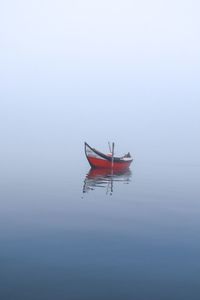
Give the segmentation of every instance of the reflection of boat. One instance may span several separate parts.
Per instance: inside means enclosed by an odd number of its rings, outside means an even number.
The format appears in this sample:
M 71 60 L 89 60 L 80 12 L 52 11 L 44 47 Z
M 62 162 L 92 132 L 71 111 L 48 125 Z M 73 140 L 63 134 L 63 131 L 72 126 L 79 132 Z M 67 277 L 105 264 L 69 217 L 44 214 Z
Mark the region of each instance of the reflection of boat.
M 117 170 L 123 170 L 129 168 L 130 165 L 133 159 L 132 158 L 130 154 L 131 153 L 128 153 L 125 155 L 121 157 L 115 157 L 114 154 L 114 142 L 112 145 L 112 150 L 110 154 L 105 154 L 91 147 L 86 143 L 85 144 L 85 153 L 89 163 L 92 168 L 103 168 Z
M 130 169 L 121 171 L 117 170 L 105 169 L 91 168 L 89 172 L 86 176 L 84 181 L 83 192 L 83 193 L 87 193 L 91 190 L 95 190 L 97 188 L 102 188 L 106 189 L 106 194 L 108 194 L 112 195 L 114 188 L 114 182 L 118 183 L 120 182 L 124 184 L 130 184 L 131 173 Z

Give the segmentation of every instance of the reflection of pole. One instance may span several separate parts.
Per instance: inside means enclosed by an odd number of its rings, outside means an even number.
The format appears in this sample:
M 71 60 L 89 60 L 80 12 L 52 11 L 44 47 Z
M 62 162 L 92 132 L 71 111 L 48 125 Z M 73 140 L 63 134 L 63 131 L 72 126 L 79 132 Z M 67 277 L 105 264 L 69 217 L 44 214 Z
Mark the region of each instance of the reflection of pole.
M 113 170 L 111 170 L 111 173 L 109 177 L 108 178 L 107 189 L 106 194 L 106 196 L 109 192 L 110 196 L 113 194 Z
M 114 189 L 117 187 L 113 185 L 117 185 L 121 183 L 125 184 L 129 184 L 131 181 L 131 171 L 129 170 L 125 170 L 121 172 L 114 172 L 114 166 L 113 169 L 109 168 L 109 169 L 102 170 L 94 169 L 91 168 L 89 172 L 86 176 L 83 183 L 83 196 L 87 196 L 85 195 L 91 192 L 90 191 L 98 190 L 100 188 L 104 188 L 106 191 L 106 195 L 113 195 L 114 191 Z
M 114 141 L 112 144 L 112 157 L 111 172 L 111 190 L 110 195 L 112 195 L 113 191 L 113 171 L 114 157 Z
M 109 180 L 107 184 L 106 195 L 109 193 Z
M 111 182 L 111 191 L 110 195 L 114 194 L 113 193 L 113 175 L 112 173 Z

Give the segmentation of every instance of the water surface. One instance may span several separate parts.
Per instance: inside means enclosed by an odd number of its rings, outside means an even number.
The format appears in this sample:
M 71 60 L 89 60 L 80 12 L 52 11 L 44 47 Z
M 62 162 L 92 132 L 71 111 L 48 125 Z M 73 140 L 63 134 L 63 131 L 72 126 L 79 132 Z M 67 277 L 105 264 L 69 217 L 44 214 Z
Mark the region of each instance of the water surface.
M 57 161 L 48 166 L 39 160 L 37 164 L 31 163 L 28 168 L 19 169 L 16 165 L 16 172 L 8 172 L 1 181 L 0 240 L 1 244 L 0 253 L 1 268 L 0 273 L 0 293 L 2 299 L 74 299 L 78 300 L 101 299 L 198 299 L 200 290 L 199 283 L 200 264 L 199 259 L 200 244 L 199 239 L 200 211 L 198 181 L 199 175 L 199 167 L 190 165 L 150 164 L 144 164 L 134 161 L 130 171 L 120 174 L 106 174 L 91 171 L 83 155 L 82 164 L 73 167 Z

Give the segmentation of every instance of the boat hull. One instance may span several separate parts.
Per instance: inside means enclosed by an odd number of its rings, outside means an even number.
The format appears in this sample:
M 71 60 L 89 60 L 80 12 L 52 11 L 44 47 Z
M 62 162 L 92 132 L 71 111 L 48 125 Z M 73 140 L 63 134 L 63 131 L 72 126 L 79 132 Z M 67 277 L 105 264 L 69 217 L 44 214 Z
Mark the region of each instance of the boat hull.
M 107 155 L 91 147 L 86 143 L 85 144 L 85 152 L 87 159 L 89 163 L 92 168 L 99 168 L 117 170 L 123 170 L 128 169 L 130 165 L 132 162 L 132 158 L 130 157 L 125 156 L 123 157 L 113 157 L 109 154 Z
M 124 162 L 114 162 L 112 167 L 112 162 L 99 158 L 87 156 L 88 161 L 91 167 L 94 168 L 101 168 L 108 169 L 113 168 L 115 170 L 121 170 L 129 168 L 130 165 L 132 161 Z

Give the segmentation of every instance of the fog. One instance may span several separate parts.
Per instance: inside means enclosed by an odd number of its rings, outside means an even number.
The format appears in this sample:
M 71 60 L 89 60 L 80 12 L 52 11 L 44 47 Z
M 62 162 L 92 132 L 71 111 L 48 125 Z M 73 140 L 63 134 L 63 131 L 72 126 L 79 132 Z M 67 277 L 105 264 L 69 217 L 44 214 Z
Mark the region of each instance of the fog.
M 116 152 L 123 153 L 129 150 L 138 161 L 185 163 L 199 164 L 200 143 L 199 138 L 199 109 L 200 39 L 199 1 L 97 1 L 14 1 L 1 1 L 0 18 L 0 46 L 1 50 L 0 61 L 0 116 L 2 164 L 6 166 L 33 160 L 65 158 L 71 160 L 74 154 L 79 162 L 82 160 L 83 144 L 84 140 L 98 148 L 106 151 L 108 140 L 116 142 Z
M 168 299 L 195 300 L 199 298 L 200 206 L 199 184 L 200 170 L 200 144 L 199 135 L 200 89 L 199 85 L 200 71 L 200 2 L 192 0 L 143 0 L 137 1 L 99 0 L 1 0 L 0 5 L 0 221 L 0 299 L 40 300 L 73 299 L 79 300 L 102 299 L 119 300 L 142 299 L 164 300 Z M 108 151 L 108 141 L 114 141 L 116 156 L 130 152 L 134 159 L 129 170 L 113 173 L 114 170 L 91 170 L 84 153 L 84 141 L 102 151 Z

